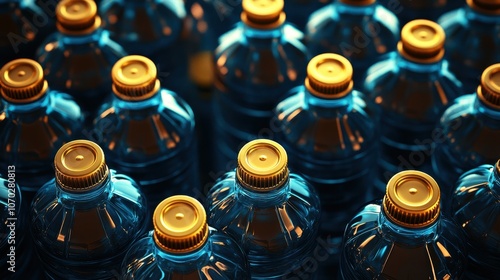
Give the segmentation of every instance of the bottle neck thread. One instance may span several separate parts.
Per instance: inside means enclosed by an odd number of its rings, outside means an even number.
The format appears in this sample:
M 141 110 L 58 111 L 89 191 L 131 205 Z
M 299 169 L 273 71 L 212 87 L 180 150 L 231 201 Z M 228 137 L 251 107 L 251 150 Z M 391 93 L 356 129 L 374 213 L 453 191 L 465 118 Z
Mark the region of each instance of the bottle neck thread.
M 402 54 L 398 52 L 396 57 L 397 63 L 397 65 L 400 69 L 414 73 L 421 74 L 426 74 L 439 73 L 441 70 L 443 63 L 446 60 L 440 60 L 435 62 L 429 63 L 420 63 L 410 60 L 406 58 Z
M 19 114 L 32 113 L 37 111 L 42 112 L 46 112 L 46 110 L 49 106 L 50 100 L 50 89 L 47 89 L 46 93 L 42 95 L 39 99 L 29 103 L 11 103 L 4 99 L 1 101 L 5 104 L 6 111 L 8 111 L 12 114 Z
M 251 205 L 261 207 L 268 207 L 281 204 L 285 202 L 289 198 L 290 190 L 290 177 L 283 185 L 275 189 L 265 192 L 260 192 L 247 188 L 236 179 L 236 190 L 237 195 L 241 202 L 247 205 Z
M 344 97 L 333 99 L 335 98 L 329 99 L 321 98 L 315 95 L 310 92 L 304 86 L 304 97 L 306 105 L 309 111 L 314 111 L 318 116 L 325 117 L 334 117 L 341 113 L 341 114 L 346 113 L 352 109 L 354 96 L 353 95 L 354 90 L 343 96 Z
M 80 208 L 94 207 L 94 206 L 102 203 L 108 198 L 111 191 L 113 187 L 113 183 L 111 179 L 111 170 L 110 170 L 107 177 L 103 182 L 91 189 L 83 192 L 72 192 L 68 191 L 63 187 L 55 180 L 57 197 L 58 197 L 63 205 L 69 208 L 73 207 Z
M 199 248 L 191 252 L 185 253 L 174 253 L 165 251 L 161 247 L 157 245 L 153 239 L 153 233 L 151 233 L 151 241 L 154 246 L 154 254 L 160 264 L 163 263 L 168 264 L 168 266 L 178 267 L 180 269 L 184 270 L 189 268 L 185 266 L 199 264 L 201 260 L 206 259 L 210 256 L 210 252 L 212 251 L 212 246 L 209 240 Z M 210 235 L 210 229 L 209 232 Z
M 243 33 L 246 38 L 250 40 L 256 40 L 263 41 L 270 40 L 281 37 L 283 33 L 283 28 L 284 24 L 278 27 L 270 29 L 260 29 L 254 28 L 246 24 L 242 23 L 241 24 L 243 29 Z

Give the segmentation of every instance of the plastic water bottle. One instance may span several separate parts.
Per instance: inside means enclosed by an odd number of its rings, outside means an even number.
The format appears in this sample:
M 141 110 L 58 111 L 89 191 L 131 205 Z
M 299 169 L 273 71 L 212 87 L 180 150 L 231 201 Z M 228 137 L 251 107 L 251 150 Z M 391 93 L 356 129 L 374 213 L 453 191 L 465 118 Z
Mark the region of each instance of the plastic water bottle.
M 250 279 L 248 264 L 246 257 L 240 246 L 230 237 L 222 232 L 211 227 L 207 223 L 207 219 L 205 210 L 199 201 L 189 196 L 177 195 L 163 200 L 157 207 L 153 215 L 154 230 L 150 231 L 147 237 L 142 238 L 132 245 L 125 258 L 122 265 L 122 279 L 186 279 L 201 280 Z
M 187 75 L 188 67 L 188 47 L 186 38 L 189 28 L 185 23 L 186 19 L 186 12 L 183 0 L 102 0 L 100 7 L 100 13 L 104 21 L 104 27 L 112 33 L 112 38 L 121 44 L 129 54 L 142 55 L 147 57 L 154 61 L 157 66 L 160 80 L 165 87 L 176 92 L 191 103 L 189 93 L 192 89 Z
M 477 88 L 476 93 L 465 95 L 456 99 L 452 105 L 446 110 L 441 118 L 436 130 L 440 137 L 432 157 L 432 164 L 434 173 L 439 175 L 442 192 L 444 211 L 449 209 L 451 196 L 455 183 L 461 174 L 482 164 L 491 164 L 500 158 L 500 147 L 495 140 L 500 138 L 500 64 L 495 64 L 485 70 L 481 78 L 481 85 Z
M 15 166 L 16 172 L 16 181 L 20 186 L 27 205 L 31 204 L 31 199 L 41 185 L 53 177 L 52 162 L 58 148 L 68 141 L 77 137 L 82 126 L 83 120 L 80 108 L 70 96 L 64 93 L 53 90 L 44 77 L 42 67 L 35 61 L 28 59 L 18 59 L 5 64 L 0 71 L 1 100 L 0 105 L 0 146 L 3 147 L 0 152 L 0 170 L 5 171 L 11 166 Z
M 300 176 L 289 172 L 287 155 L 282 146 L 271 140 L 258 139 L 247 143 L 240 151 L 238 157 L 238 166 L 235 170 L 228 172 L 218 180 L 209 192 L 206 200 L 208 212 L 208 224 L 229 234 L 240 244 L 247 255 L 249 260 L 252 279 L 292 279 L 297 276 L 306 279 L 314 279 L 315 269 L 310 268 L 318 265 L 314 255 L 318 246 L 316 239 L 320 220 L 320 202 L 316 191 Z
M 500 4 L 498 1 L 484 0 L 467 0 L 463 7 L 445 14 L 439 18 L 438 23 L 444 28 L 447 38 L 445 46 L 446 50 L 446 55 L 450 63 L 450 68 L 464 84 L 465 91 L 469 93 L 475 91 L 480 81 L 482 71 L 492 64 L 500 62 L 500 52 L 497 51 L 500 47 L 500 40 L 498 37 L 498 31 L 500 28 Z M 479 51 L 469 51 L 471 50 L 481 50 Z
M 396 49 L 396 45 L 399 38 L 399 25 L 398 20 L 394 14 L 373 0 L 336 0 L 336 1 L 320 9 L 312 14 L 306 27 L 306 44 L 310 52 L 314 55 L 325 53 L 337 53 L 342 55 L 348 59 L 352 64 L 354 71 L 353 78 L 355 88 L 361 88 L 363 76 L 367 68 L 377 61 L 382 59 L 384 55 Z
M 419 170 L 431 174 L 432 170 L 431 157 L 436 142 L 440 141 L 442 136 L 435 128 L 442 114 L 455 98 L 461 95 L 462 91 L 461 84 L 448 69 L 448 61 L 443 59 L 444 51 L 445 33 L 439 25 L 431 21 L 425 20 L 415 20 L 406 24 L 401 31 L 401 40 L 398 44 L 398 51 L 392 54 L 389 58 L 374 65 L 368 69 L 364 85 L 364 89 L 379 109 L 381 125 L 381 157 L 379 163 L 380 170 L 377 182 L 377 192 L 382 196 L 388 181 L 393 175 L 402 170 L 411 169 Z
M 85 113 L 87 120 L 91 120 L 95 112 L 109 95 L 111 84 L 111 68 L 118 59 L 125 55 L 125 51 L 117 43 L 110 39 L 109 32 L 101 29 L 101 19 L 97 14 L 96 4 L 91 0 L 62 0 L 57 6 L 56 14 L 58 32 L 51 35 L 37 51 L 37 58 L 44 69 L 47 79 L 52 88 L 66 92 L 73 96 Z
M 214 133 L 216 145 L 214 149 L 214 171 L 228 171 L 234 168 L 234 163 L 239 149 L 250 140 L 258 138 L 272 138 L 273 132 L 270 126 L 274 108 L 286 95 L 290 89 L 301 84 L 305 76 L 305 70 L 309 59 L 305 46 L 300 42 L 303 38 L 303 33 L 285 22 L 286 15 L 283 11 L 284 0 L 264 0 L 260 1 L 242 0 L 243 11 L 241 15 L 241 22 L 232 30 L 220 38 L 220 44 L 215 53 L 216 67 L 216 84 L 217 88 L 214 103 Z
M 147 215 L 146 201 L 138 186 L 130 177 L 119 174 L 107 167 L 103 151 L 95 142 L 84 140 L 76 140 L 61 146 L 54 159 L 55 171 L 55 178 L 43 185 L 37 193 L 31 208 L 31 231 L 38 256 L 49 279 L 119 279 L 121 262 L 131 244 L 144 233 Z
M 411 0 L 379 0 L 380 4 L 385 7 L 396 15 L 402 25 L 416 19 L 425 19 L 435 21 L 443 14 L 447 12 L 461 7 L 465 5 L 465 1 L 461 0 L 443 0 L 439 1 L 431 0 L 421 0 L 417 1 Z
M 321 264 L 331 271 L 333 266 L 338 266 L 338 259 L 340 244 L 345 226 L 349 220 L 361 206 L 372 199 L 378 152 L 379 135 L 376 115 L 366 98 L 360 91 L 353 90 L 352 67 L 347 59 L 337 54 L 323 54 L 313 58 L 308 64 L 307 75 L 304 85 L 293 89 L 290 97 L 279 103 L 275 111 L 276 126 L 280 128 L 276 140 L 283 145 L 289 157 L 290 169 L 302 176 L 316 188 L 321 200 L 322 212 L 320 228 L 320 236 L 333 245 L 330 249 L 331 257 Z M 323 273 L 327 280 L 333 273 Z
M 22 197 L 20 189 L 16 181 L 16 167 L 11 165 L 8 169 L 4 170 L 6 176 L 0 177 L 0 255 L 0 279 L 39 279 L 44 276 L 39 268 L 38 262 L 31 246 L 28 226 L 29 224 L 26 204 Z
M 341 261 L 340 280 L 376 279 L 462 279 L 466 263 L 466 241 L 459 226 L 441 214 L 440 209 L 440 190 L 435 180 L 425 173 L 418 171 L 403 171 L 392 177 L 387 186 L 386 194 L 382 199 L 366 205 L 347 225 L 343 241 Z
M 111 100 L 103 105 L 99 112 L 99 116 L 94 120 L 94 129 L 92 135 L 105 152 L 108 158 L 108 165 L 119 172 L 130 176 L 140 183 L 141 187 L 147 198 L 152 213 L 158 203 L 168 196 L 175 194 L 193 194 L 195 189 L 199 189 L 195 125 L 193 113 L 188 104 L 175 93 L 162 87 L 157 76 L 157 71 L 153 62 L 146 57 L 134 55 L 124 57 L 117 62 L 112 69 L 113 87 L 113 95 Z
M 41 44 L 43 39 L 55 29 L 54 14 L 51 7 L 55 5 L 55 0 L 40 0 L 38 7 L 33 0 L 0 0 L 0 16 L 1 20 L 0 39 L 0 67 L 6 63 L 17 58 L 34 58 L 37 47 Z
M 499 244 L 498 229 L 497 225 L 500 214 L 499 202 L 500 182 L 500 161 L 497 161 L 495 166 L 488 164 L 482 165 L 463 174 L 458 181 L 452 197 L 452 211 L 455 221 L 460 225 L 465 232 L 467 238 L 468 252 L 468 265 L 466 271 L 466 279 L 491 279 L 500 272 L 498 265 L 500 257 L 500 249 L 497 244 Z

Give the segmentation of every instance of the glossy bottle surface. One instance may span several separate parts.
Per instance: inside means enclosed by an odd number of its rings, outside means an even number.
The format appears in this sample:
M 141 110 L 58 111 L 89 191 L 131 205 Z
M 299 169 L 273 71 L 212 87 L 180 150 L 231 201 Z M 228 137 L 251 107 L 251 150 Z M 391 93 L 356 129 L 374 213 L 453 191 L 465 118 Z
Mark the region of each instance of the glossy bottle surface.
M 438 1 L 432 0 L 421 0 L 417 1 L 411 0 L 378 0 L 379 3 L 395 14 L 398 18 L 401 25 L 403 25 L 415 19 L 426 19 L 434 21 L 438 20 L 439 17 L 445 13 L 452 10 L 457 9 L 465 5 L 465 0 L 442 0 Z
M 94 129 L 92 135 L 101 146 L 107 155 L 110 167 L 130 176 L 139 182 L 147 198 L 152 212 L 157 204 L 165 198 L 174 194 L 193 194 L 194 190 L 199 187 L 198 176 L 195 125 L 193 113 L 189 105 L 174 92 L 162 88 L 158 79 L 155 64 L 144 56 L 128 56 L 119 60 L 113 68 L 113 95 L 111 100 L 103 105 L 99 112 L 99 117 L 94 120 Z
M 452 211 L 454 219 L 464 230 L 466 235 L 469 252 L 468 258 L 469 262 L 466 272 L 466 279 L 491 279 L 492 275 L 497 275 L 500 271 L 498 265 L 500 258 L 500 249 L 498 245 L 500 241 L 499 223 L 500 211 L 499 205 L 500 199 L 500 161 L 494 166 L 488 164 L 482 165 L 463 174 L 458 181 L 452 197 Z
M 216 93 L 214 102 L 215 142 L 214 160 L 215 172 L 232 170 L 239 149 L 248 141 L 257 138 L 272 138 L 274 133 L 270 123 L 274 108 L 286 95 L 290 89 L 301 84 L 305 76 L 306 65 L 309 59 L 305 47 L 301 42 L 303 34 L 295 28 L 285 22 L 286 16 L 282 10 L 284 5 L 282 0 L 273 2 L 265 1 L 266 9 L 262 9 L 256 3 L 244 0 L 243 7 L 246 11 L 242 15 L 242 20 L 234 29 L 223 35 L 220 39 L 220 44 L 215 53 L 216 67 Z M 262 21 L 260 17 L 269 19 Z
M 387 59 L 377 63 L 368 69 L 364 84 L 364 89 L 369 95 L 372 102 L 377 106 L 380 117 L 381 139 L 381 157 L 379 161 L 379 175 L 377 181 L 377 194 L 383 195 L 388 180 L 399 171 L 410 169 L 420 170 L 428 173 L 432 172 L 431 162 L 432 150 L 441 136 L 435 128 L 440 116 L 456 97 L 460 96 L 462 92 L 461 84 L 448 69 L 448 61 L 443 59 L 445 35 L 441 27 L 432 21 L 424 20 L 414 20 L 405 25 L 401 32 L 401 40 L 398 44 L 398 51 L 394 53 Z
M 85 113 L 87 118 L 92 118 L 94 113 L 109 95 L 109 90 L 111 86 L 111 68 L 116 61 L 126 54 L 123 48 L 109 38 L 109 32 L 101 29 L 101 19 L 97 14 L 96 4 L 92 1 L 86 0 L 67 0 L 59 2 L 56 10 L 58 31 L 47 38 L 37 51 L 37 59 L 44 69 L 45 75 L 52 88 L 65 92 L 73 96 Z
M 486 68 L 492 64 L 500 62 L 500 52 L 497 51 L 500 47 L 500 38 L 498 35 L 500 28 L 500 4 L 496 1 L 466 0 L 467 4 L 463 7 L 445 14 L 439 18 L 438 23 L 442 26 L 446 33 L 447 38 L 445 46 L 446 52 L 446 56 L 450 63 L 450 68 L 464 85 L 464 89 L 466 93 L 471 93 L 475 91 L 480 81 L 481 74 Z
M 498 78 L 500 74 L 500 64 L 496 64 L 489 67 L 483 72 L 481 85 L 477 89 L 476 94 L 470 94 L 457 98 L 451 106 L 444 113 L 436 129 L 440 135 L 440 140 L 433 153 L 432 162 L 434 173 L 439 175 L 443 204 L 445 210 L 449 210 L 449 199 L 455 183 L 461 174 L 477 166 L 494 162 L 500 157 L 500 148 L 497 144 L 497 140 L 500 136 L 500 83 Z
M 250 279 L 247 260 L 245 255 L 237 243 L 227 235 L 207 225 L 206 220 L 206 214 L 201 203 L 191 197 L 179 195 L 167 198 L 158 205 L 153 216 L 154 229 L 147 236 L 134 243 L 124 259 L 122 267 L 122 279 L 178 279 L 197 280 Z
M 42 186 L 35 197 L 31 210 L 31 230 L 37 253 L 44 267 L 48 279 L 119 279 L 121 262 L 130 244 L 143 234 L 146 224 L 147 210 L 146 201 L 137 184 L 130 177 L 119 174 L 107 167 L 102 150 L 95 143 L 85 140 L 76 140 L 63 145 L 55 157 L 56 178 Z
M 16 181 L 27 196 L 25 197 L 27 205 L 31 203 L 31 198 L 41 185 L 53 177 L 52 162 L 58 148 L 68 141 L 73 139 L 78 135 L 83 123 L 83 118 L 79 107 L 69 95 L 51 89 L 44 77 L 42 68 L 37 62 L 27 59 L 19 59 L 10 62 L 1 69 L 0 83 L 1 87 L 0 118 L 0 147 L 2 147 L 0 165 L 1 170 L 8 170 L 8 166 L 14 165 L 16 169 Z
M 308 261 L 313 261 L 312 253 L 317 245 L 316 239 L 320 220 L 320 201 L 314 189 L 299 176 L 288 171 L 286 154 L 283 148 L 275 142 L 268 140 L 255 140 L 248 143 L 242 148 L 238 157 L 238 166 L 235 171 L 228 172 L 218 180 L 209 193 L 206 201 L 208 212 L 208 223 L 214 227 L 228 233 L 240 244 L 247 255 L 249 260 L 252 279 L 281 279 L 285 277 L 296 277 L 300 275 L 314 279 L 315 271 L 307 271 Z
M 352 63 L 354 71 L 353 78 L 355 88 L 361 87 L 363 76 L 367 68 L 377 61 L 381 60 L 385 54 L 395 50 L 399 35 L 399 24 L 395 15 L 373 0 L 356 1 L 342 0 L 337 0 L 331 4 L 318 10 L 311 15 L 306 27 L 306 44 L 312 55 L 317 55 L 323 53 L 337 53 L 343 55 Z
M 434 180 L 426 174 L 418 171 L 404 171 L 395 175 L 388 184 L 387 193 L 382 201 L 378 200 L 365 206 L 347 225 L 342 246 L 341 269 L 340 279 L 358 280 L 365 279 L 462 279 L 466 261 L 465 238 L 456 224 L 442 215 L 439 210 L 439 188 Z

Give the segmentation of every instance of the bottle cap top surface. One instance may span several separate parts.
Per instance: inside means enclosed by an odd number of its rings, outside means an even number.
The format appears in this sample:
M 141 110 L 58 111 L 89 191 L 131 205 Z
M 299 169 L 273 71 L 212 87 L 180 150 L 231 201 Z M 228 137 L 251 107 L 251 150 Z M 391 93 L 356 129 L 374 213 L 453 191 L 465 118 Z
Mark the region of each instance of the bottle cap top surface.
M 307 76 L 305 84 L 306 87 L 312 94 L 322 98 L 326 98 L 330 99 L 343 97 L 351 91 L 353 86 L 352 78 L 353 70 L 351 63 L 344 57 L 340 55 L 331 53 L 325 53 L 312 58 L 307 67 Z
M 97 6 L 93 0 L 63 0 L 56 6 L 56 14 L 58 27 L 61 32 L 71 34 L 84 34 L 92 32 L 100 26 L 101 22 L 100 18 L 97 13 Z
M 478 88 L 477 92 L 479 97 L 483 102 L 496 109 L 500 110 L 500 63 L 496 64 L 490 66 L 483 71 L 481 78 L 481 84 Z
M 368 5 L 372 4 L 376 2 L 376 0 L 338 0 L 341 2 L 345 4 L 352 5 Z
M 262 29 L 270 29 L 275 28 L 281 25 L 285 21 L 286 17 L 285 13 L 283 12 L 284 6 L 284 0 L 243 0 L 242 3 L 243 12 L 242 13 L 241 18 L 244 23 L 252 27 Z
M 183 195 L 176 195 L 163 200 L 156 208 L 153 215 L 154 235 L 155 243 L 168 252 L 181 253 L 194 251 L 203 245 L 207 239 L 208 235 L 208 228 L 205 211 L 202 204 L 197 200 L 191 197 Z
M 115 63 L 112 69 L 113 90 L 116 95 L 123 99 L 128 100 L 140 101 L 148 98 L 155 94 L 159 90 L 160 84 L 159 80 L 157 78 L 157 69 L 154 63 L 149 58 L 138 55 L 130 55 L 122 58 Z
M 39 63 L 30 59 L 16 59 L 5 64 L 0 71 L 1 75 L 0 79 L 0 83 L 2 95 L 8 102 L 17 103 L 28 103 L 36 100 L 45 94 L 48 87 L 46 80 L 44 79 L 43 70 Z
M 401 41 L 398 45 L 398 49 L 403 56 L 408 59 L 414 61 L 432 63 L 441 60 L 444 55 L 445 32 L 440 25 L 432 21 L 419 19 L 408 22 L 403 28 L 401 32 Z
M 389 218 L 393 222 L 404 227 L 417 228 L 428 226 L 434 222 L 438 217 L 440 209 L 440 190 L 435 180 L 427 174 L 419 171 L 411 170 L 403 171 L 393 176 L 387 184 L 386 194 L 383 200 L 383 208 L 385 213 Z
M 100 147 L 94 142 L 86 140 L 76 140 L 65 144 L 60 148 L 56 154 L 54 161 L 57 181 L 61 187 L 68 191 L 81 192 L 92 189 L 102 183 L 108 176 L 109 171 L 105 161 L 104 153 Z
M 279 144 L 271 140 L 259 139 L 247 143 L 239 152 L 238 157 L 237 178 L 242 185 L 249 189 L 261 192 L 266 192 L 277 188 L 283 185 L 288 180 L 289 174 L 288 168 L 287 155 L 283 147 Z

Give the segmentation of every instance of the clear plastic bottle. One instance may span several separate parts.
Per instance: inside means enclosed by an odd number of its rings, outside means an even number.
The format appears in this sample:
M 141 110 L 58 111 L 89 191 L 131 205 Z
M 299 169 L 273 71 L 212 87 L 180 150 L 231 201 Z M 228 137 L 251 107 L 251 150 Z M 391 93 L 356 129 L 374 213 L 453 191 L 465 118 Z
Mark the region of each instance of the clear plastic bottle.
M 83 123 L 83 119 L 80 108 L 70 96 L 64 93 L 53 90 L 44 78 L 42 67 L 35 61 L 28 59 L 17 59 L 6 64 L 0 71 L 1 100 L 0 105 L 0 147 L 0 170 L 7 170 L 9 166 L 14 165 L 16 169 L 16 181 L 20 186 L 27 205 L 31 204 L 31 199 L 40 186 L 53 177 L 52 163 L 58 147 L 78 136 Z
M 237 243 L 230 237 L 222 232 L 211 227 L 207 223 L 207 219 L 205 210 L 199 201 L 189 196 L 175 195 L 164 200 L 157 206 L 153 216 L 154 230 L 150 231 L 147 237 L 142 238 L 133 244 L 124 259 L 122 265 L 122 279 L 158 279 L 223 280 L 228 279 L 243 280 L 250 279 L 248 264 L 245 254 Z
M 442 26 L 446 33 L 447 38 L 445 46 L 446 52 L 446 56 L 450 63 L 450 68 L 464 85 L 465 92 L 470 93 L 475 91 L 480 81 L 481 73 L 489 66 L 500 61 L 500 38 L 497 33 L 500 28 L 500 2 L 489 0 L 467 0 L 462 8 L 449 12 L 443 15 L 438 19 L 438 23 Z
M 309 58 L 305 47 L 302 43 L 303 33 L 285 22 L 286 15 L 283 11 L 284 0 L 266 0 L 262 1 L 242 0 L 243 11 L 241 15 L 241 20 L 235 28 L 222 36 L 219 40 L 220 44 L 215 53 L 216 67 L 216 90 L 214 103 L 214 128 L 215 144 L 213 157 L 215 172 L 225 172 L 233 169 L 235 160 L 239 149 L 250 140 L 258 138 L 273 138 L 273 132 L 270 126 L 274 108 L 286 95 L 290 89 L 301 84 L 305 76 L 306 68 Z
M 500 215 L 500 161 L 497 161 L 495 166 L 488 164 L 482 165 L 467 172 L 462 175 L 456 184 L 452 199 L 452 211 L 454 219 L 462 228 L 465 232 L 467 238 L 468 252 L 468 263 L 466 271 L 466 279 L 477 280 L 487 280 L 500 273 L 500 267 L 498 266 L 500 259 L 500 255 L 498 227 L 498 223 Z
M 405 279 L 410 280 L 433 279 L 463 279 L 467 253 L 465 245 L 466 241 L 460 227 L 440 213 L 440 190 L 435 180 L 425 173 L 411 170 L 398 173 L 388 183 L 386 193 L 383 200 L 378 200 L 366 205 L 347 225 L 342 246 L 341 267 L 340 279 L 345 280 L 374 279 Z
M 235 170 L 228 172 L 218 180 L 209 192 L 206 200 L 208 212 L 208 224 L 229 234 L 240 244 L 248 257 L 252 279 L 292 279 L 296 277 L 310 277 L 305 279 L 313 279 L 316 271 L 310 267 L 318 264 L 314 258 L 314 253 L 318 246 L 316 241 L 320 220 L 320 202 L 316 191 L 300 176 L 289 172 L 287 155 L 282 146 L 272 140 L 258 139 L 247 143 L 240 151 L 238 158 L 238 166 Z
M 106 165 L 104 154 L 101 148 L 93 142 L 86 140 L 76 140 L 61 146 L 54 159 L 55 171 L 55 178 L 43 185 L 38 191 L 31 208 L 31 232 L 39 258 L 49 279 L 119 279 L 121 262 L 131 244 L 144 233 L 147 215 L 146 201 L 137 184 L 130 177 L 116 173 Z
M 352 66 L 346 58 L 336 54 L 323 54 L 313 58 L 308 64 L 307 75 L 304 85 L 293 89 L 290 97 L 279 103 L 275 111 L 276 126 L 280 128 L 275 139 L 283 145 L 290 159 L 290 169 L 302 176 L 315 187 L 320 196 L 322 209 L 320 232 L 322 238 L 328 238 L 332 246 L 331 250 L 336 250 L 324 264 L 331 270 L 333 266 L 338 266 L 338 256 L 340 244 L 345 226 L 349 220 L 361 206 L 372 199 L 378 152 L 379 135 L 376 115 L 371 105 L 362 93 L 353 89 L 352 74 Z M 324 275 L 330 277 L 331 273 Z
M 101 29 L 101 19 L 97 14 L 96 4 L 91 0 L 64 0 L 58 3 L 56 11 L 58 31 L 47 38 L 37 51 L 37 59 L 44 69 L 46 77 L 52 88 L 66 92 L 73 96 L 85 113 L 87 120 L 91 120 L 95 112 L 109 95 L 111 84 L 111 69 L 114 63 L 126 54 L 123 48 L 111 39 L 109 32 Z
M 442 137 L 435 128 L 442 114 L 455 98 L 462 94 L 461 82 L 448 70 L 448 61 L 443 59 L 444 51 L 445 33 L 441 27 L 434 22 L 426 20 L 415 20 L 406 24 L 401 31 L 401 40 L 398 44 L 398 50 L 385 60 L 377 63 L 368 69 L 364 85 L 364 92 L 369 93 L 370 98 L 378 108 L 380 114 L 381 128 L 381 157 L 379 163 L 380 170 L 377 182 L 377 192 L 381 197 L 385 192 L 385 188 L 389 179 L 399 171 L 410 169 L 418 170 L 431 174 L 432 170 L 431 160 L 432 152 L 436 142 Z
M 486 69 L 483 73 L 480 84 L 475 94 L 470 94 L 457 98 L 451 106 L 444 112 L 436 129 L 439 136 L 432 158 L 433 173 L 438 175 L 443 201 L 443 206 L 445 211 L 449 210 L 451 196 L 455 183 L 461 174 L 480 165 L 495 162 L 500 156 L 500 148 L 497 141 L 500 137 L 500 64 L 494 64 Z
M 425 19 L 435 21 L 443 14 L 449 11 L 460 8 L 465 5 L 465 0 L 442 0 L 438 1 L 432 0 L 421 0 L 417 1 L 411 0 L 378 0 L 381 4 L 397 16 L 402 26 L 409 22 L 416 19 Z
M 18 279 L 40 279 L 43 275 L 38 264 L 38 261 L 31 246 L 31 241 L 28 228 L 29 225 L 27 208 L 26 204 L 22 197 L 20 189 L 16 181 L 16 170 L 15 166 L 10 166 L 5 172 L 5 176 L 0 176 L 0 255 L 0 278 L 5 280 Z
M 154 61 L 158 69 L 159 78 L 165 87 L 176 92 L 191 103 L 192 98 L 189 94 L 192 89 L 188 77 L 188 50 L 187 37 L 190 28 L 186 24 L 186 12 L 183 0 L 102 0 L 99 11 L 103 19 L 103 26 L 112 33 L 112 38 L 121 44 L 129 54 L 142 55 L 147 57 Z
M 194 189 L 199 189 L 195 126 L 193 113 L 189 105 L 175 93 L 162 87 L 157 77 L 157 71 L 153 62 L 147 58 L 142 56 L 133 55 L 124 57 L 117 62 L 112 69 L 113 87 L 113 95 L 110 101 L 104 104 L 94 122 L 94 129 L 92 135 L 104 150 L 107 156 L 110 167 L 137 180 L 146 196 L 152 212 L 163 199 L 174 194 L 193 194 Z
M 379 60 L 383 59 L 384 55 L 396 49 L 396 45 L 399 38 L 399 33 L 400 27 L 398 20 L 394 14 L 379 4 L 374 0 L 338 0 L 326 6 L 311 14 L 310 19 L 306 27 L 306 44 L 312 55 L 316 55 L 324 53 L 337 53 L 342 55 L 350 61 L 354 69 L 353 78 L 355 88 L 361 88 L 363 76 L 367 68 Z
M 46 3 L 50 0 L 40 0 L 38 7 L 33 0 L 0 0 L 0 16 L 1 20 L 0 31 L 0 67 L 12 60 L 19 58 L 34 58 L 37 47 L 41 44 L 45 37 L 55 29 L 54 14 L 51 8 L 54 4 L 52 3 Z

